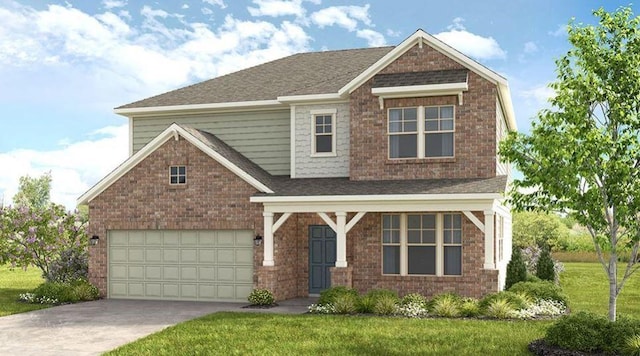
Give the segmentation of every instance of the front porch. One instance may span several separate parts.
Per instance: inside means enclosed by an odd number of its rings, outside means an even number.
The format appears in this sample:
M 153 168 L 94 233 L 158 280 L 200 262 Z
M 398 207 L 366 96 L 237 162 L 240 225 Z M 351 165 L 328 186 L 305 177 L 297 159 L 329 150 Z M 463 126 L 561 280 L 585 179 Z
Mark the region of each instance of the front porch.
M 310 227 L 325 225 L 335 233 L 335 261 L 329 269 L 330 281 L 328 285 L 354 288 L 361 292 L 381 288 L 396 290 L 401 295 L 416 292 L 429 296 L 449 291 L 472 297 L 477 297 L 501 289 L 504 282 L 504 270 L 510 254 L 510 228 L 505 233 L 505 222 L 510 227 L 510 212 L 501 203 L 502 198 L 497 194 L 420 194 L 385 196 L 290 196 L 276 197 L 270 196 L 252 197 L 252 202 L 263 203 L 264 234 L 262 264 L 256 267 L 256 287 L 272 290 L 279 300 L 309 296 L 312 279 L 310 256 Z M 442 233 L 438 233 L 432 248 L 437 260 L 432 263 L 437 266 L 430 275 L 412 273 L 410 260 L 417 257 L 408 253 L 413 246 L 407 238 L 407 233 L 400 234 L 396 257 L 384 257 L 400 266 L 394 273 L 383 273 L 383 255 L 383 216 L 391 216 L 416 216 L 435 216 L 441 221 L 444 215 L 459 215 L 461 236 L 460 275 L 446 275 L 443 262 L 445 248 Z M 500 223 L 500 229 L 496 231 L 496 222 Z

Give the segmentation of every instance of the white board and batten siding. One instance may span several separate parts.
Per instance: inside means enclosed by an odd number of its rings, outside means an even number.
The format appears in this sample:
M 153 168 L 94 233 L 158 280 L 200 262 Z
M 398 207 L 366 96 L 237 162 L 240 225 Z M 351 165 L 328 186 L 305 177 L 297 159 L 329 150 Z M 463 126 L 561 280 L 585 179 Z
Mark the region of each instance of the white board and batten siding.
M 253 232 L 244 230 L 113 230 L 108 232 L 108 258 L 109 262 L 108 281 L 108 297 L 118 299 L 175 300 L 245 302 L 253 287 Z
M 132 119 L 132 137 L 133 153 L 135 153 L 173 123 L 207 131 L 215 135 L 226 143 L 273 175 L 290 175 L 290 110 L 271 110 L 267 111 L 241 112 L 212 114 L 192 114 L 137 118 Z

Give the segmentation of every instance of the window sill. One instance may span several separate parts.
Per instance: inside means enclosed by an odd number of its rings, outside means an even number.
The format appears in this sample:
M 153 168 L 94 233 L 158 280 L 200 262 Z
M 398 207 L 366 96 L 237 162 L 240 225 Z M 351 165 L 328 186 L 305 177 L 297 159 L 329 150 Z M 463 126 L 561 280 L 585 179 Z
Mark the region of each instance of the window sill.
M 169 188 L 170 190 L 179 189 L 186 189 L 188 186 L 188 184 L 169 184 Z
M 441 158 L 435 157 L 433 158 L 387 158 L 385 164 L 393 165 L 396 164 L 414 164 L 435 163 L 456 163 L 456 157 L 447 157 Z
M 430 278 L 459 278 L 464 276 L 462 275 L 430 275 L 410 274 L 405 275 L 395 274 L 382 274 L 383 277 L 408 277 L 413 278 L 411 277 Z
M 324 158 L 337 157 L 337 154 L 332 152 L 330 153 L 312 153 L 310 156 L 310 157 L 315 158 Z

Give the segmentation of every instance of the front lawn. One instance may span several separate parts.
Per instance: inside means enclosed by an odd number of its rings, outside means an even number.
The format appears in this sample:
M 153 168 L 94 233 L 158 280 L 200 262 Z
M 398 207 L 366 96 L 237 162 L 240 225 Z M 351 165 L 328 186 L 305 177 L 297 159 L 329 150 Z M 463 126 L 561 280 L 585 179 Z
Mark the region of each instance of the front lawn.
M 18 302 L 19 294 L 31 291 L 44 281 L 42 277 L 39 269 L 31 267 L 25 271 L 19 268 L 11 269 L 7 266 L 0 266 L 0 316 L 2 316 L 30 311 L 48 307 L 47 305 L 33 304 Z
M 465 355 L 476 354 L 499 355 L 527 355 L 527 345 L 532 340 L 541 338 L 550 321 L 510 321 L 443 319 L 411 319 L 388 317 L 321 315 L 282 315 L 243 313 L 216 313 L 175 326 L 112 351 L 106 355 L 271 355 L 275 354 L 292 355 L 318 354 L 329 355 L 393 355 L 422 354 Z
M 599 262 L 588 263 L 584 262 L 564 262 L 565 270 L 560 276 L 560 284 L 565 292 L 569 297 L 570 305 L 572 312 L 581 311 L 588 311 L 603 315 L 608 315 L 608 279 Z M 640 272 L 637 272 L 629 278 L 618 298 L 617 305 L 618 314 L 625 315 L 636 318 L 640 318 L 640 285 Z M 626 264 L 620 263 L 618 267 L 621 276 Z

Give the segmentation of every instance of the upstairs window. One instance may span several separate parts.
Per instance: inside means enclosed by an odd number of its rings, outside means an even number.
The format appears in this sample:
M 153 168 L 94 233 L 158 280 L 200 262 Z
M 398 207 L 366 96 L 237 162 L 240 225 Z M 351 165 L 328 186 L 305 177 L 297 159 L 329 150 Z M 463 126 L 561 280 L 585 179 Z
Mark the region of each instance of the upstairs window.
M 336 152 L 336 145 L 335 124 L 336 110 L 331 111 L 318 111 L 312 112 L 312 125 L 313 139 L 311 156 L 335 156 Z
M 175 185 L 181 185 L 186 184 L 186 166 L 171 166 L 170 169 L 170 184 Z
M 454 156 L 454 130 L 455 126 L 454 106 L 423 106 L 408 108 L 392 108 L 388 110 L 389 159 L 403 158 L 438 158 Z

